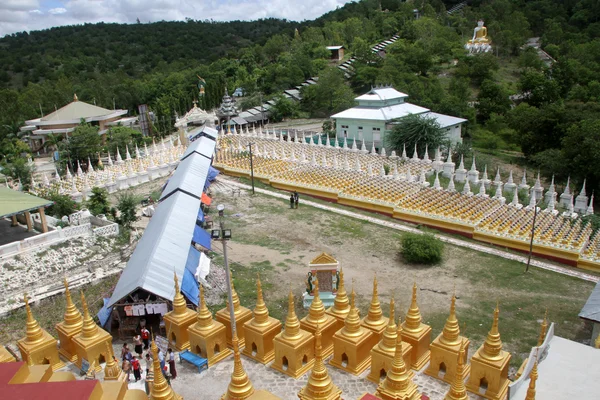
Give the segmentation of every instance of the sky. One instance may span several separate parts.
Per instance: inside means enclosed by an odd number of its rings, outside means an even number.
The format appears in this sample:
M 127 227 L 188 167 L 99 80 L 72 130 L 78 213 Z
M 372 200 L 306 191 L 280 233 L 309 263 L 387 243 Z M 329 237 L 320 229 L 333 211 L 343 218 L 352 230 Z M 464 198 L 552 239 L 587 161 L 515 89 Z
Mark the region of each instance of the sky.
M 218 21 L 237 20 L 252 20 L 272 17 L 300 21 L 306 19 L 313 19 L 353 0 L 0 0 L 0 37 L 17 32 L 37 30 L 58 26 L 100 22 L 134 23 L 138 18 L 142 23 L 164 20 L 184 20 L 190 18 L 197 20 L 213 19 Z

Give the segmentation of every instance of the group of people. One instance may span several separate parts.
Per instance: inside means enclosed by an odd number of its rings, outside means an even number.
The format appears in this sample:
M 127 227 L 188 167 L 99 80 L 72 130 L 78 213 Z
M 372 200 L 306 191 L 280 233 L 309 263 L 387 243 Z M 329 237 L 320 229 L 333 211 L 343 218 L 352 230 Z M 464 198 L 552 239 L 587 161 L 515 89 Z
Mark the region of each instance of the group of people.
M 290 208 L 294 209 L 295 207 L 296 209 L 298 208 L 299 200 L 299 196 L 297 192 L 295 190 L 294 192 L 290 194 Z
M 127 343 L 124 343 L 121 350 L 122 368 L 127 376 L 127 382 L 129 382 L 132 371 L 136 382 L 142 379 L 142 372 L 141 360 L 145 361 L 145 365 L 146 381 L 149 376 L 153 376 L 153 359 L 149 347 L 150 332 L 143 326 L 139 333 L 133 337 L 134 346 L 134 350 L 137 356 L 132 354 Z M 165 377 L 171 379 L 175 379 L 177 375 L 175 363 L 175 354 L 171 348 L 168 348 L 166 356 L 160 348 L 158 355 L 162 372 Z M 166 361 L 168 361 L 168 375 L 167 372 Z M 145 357 L 142 353 L 146 351 Z

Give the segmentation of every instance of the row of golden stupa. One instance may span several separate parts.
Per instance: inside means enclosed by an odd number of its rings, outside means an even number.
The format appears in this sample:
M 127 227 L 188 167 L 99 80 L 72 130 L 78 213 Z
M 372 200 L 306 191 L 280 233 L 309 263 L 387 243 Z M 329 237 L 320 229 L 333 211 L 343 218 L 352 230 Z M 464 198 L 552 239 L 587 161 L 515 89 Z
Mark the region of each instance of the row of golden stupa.
M 248 357 L 295 379 L 312 370 L 307 383 L 297 395 L 302 400 L 341 399 L 341 390 L 335 386 L 328 374 L 324 359 L 331 356 L 330 365 L 357 376 L 371 367 L 367 379 L 379 384 L 374 397 L 382 400 L 401 399 L 421 399 L 421 394 L 411 378 L 428 364 L 425 374 L 452 384 L 445 399 L 467 399 L 467 391 L 481 395 L 480 388 L 487 387 L 484 397 L 490 399 L 505 399 L 508 386 L 508 367 L 511 355 L 503 350 L 498 329 L 499 307 L 494 310 L 492 327 L 484 343 L 467 362 L 469 339 L 461 335 L 455 309 L 456 296 L 452 296 L 450 314 L 440 335 L 431 342 L 431 328 L 423 323 L 417 301 L 417 285 L 413 286 L 411 304 L 404 322 L 396 324 L 394 300 L 390 300 L 390 317 L 383 317 L 375 277 L 372 298 L 367 316 L 361 320 L 353 288 L 349 299 L 345 289 L 342 269 L 339 286 L 333 307 L 326 310 L 319 296 L 319 283 L 315 280 L 314 297 L 307 316 L 299 320 L 295 312 L 294 297 L 290 289 L 287 319 L 282 331 L 281 322 L 271 317 L 264 301 L 260 280 L 257 280 L 257 303 L 253 312 L 241 305 L 233 284 L 233 306 L 236 329 L 232 335 L 229 305 L 217 312 L 215 320 L 207 307 L 201 285 L 198 312 L 189 309 L 179 287 L 176 275 L 173 310 L 164 316 L 166 328 L 178 351 L 187 349 L 207 359 L 209 367 L 229 356 L 233 348 L 234 368 L 229 386 L 222 399 L 278 399 L 265 390 L 255 390 L 242 365 L 240 351 Z M 26 337 L 17 342 L 22 358 L 30 366 L 49 364 L 54 372 L 64 366 L 59 354 L 81 367 L 83 358 L 90 363 L 89 372 L 101 371 L 100 363 L 106 362 L 104 380 L 123 382 L 125 375 L 113 359 L 112 336 L 94 323 L 82 292 L 81 299 L 84 312 L 83 316 L 73 303 L 68 286 L 65 280 L 67 304 L 63 322 L 56 325 L 60 340 L 60 350 L 55 339 L 34 320 L 26 295 L 27 326 Z M 158 361 L 157 349 L 153 342 L 155 376 L 149 399 L 180 399 L 163 378 Z M 14 361 L 13 356 L 0 346 L 0 362 Z M 545 317 L 539 341 L 544 339 L 547 323 Z M 535 377 L 532 371 L 531 385 L 535 386 Z

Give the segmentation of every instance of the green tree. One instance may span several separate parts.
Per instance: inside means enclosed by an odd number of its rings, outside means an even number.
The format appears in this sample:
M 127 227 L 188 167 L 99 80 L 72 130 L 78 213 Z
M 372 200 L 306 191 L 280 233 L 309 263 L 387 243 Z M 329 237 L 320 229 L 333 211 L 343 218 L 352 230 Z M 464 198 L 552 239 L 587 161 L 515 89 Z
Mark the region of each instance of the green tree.
M 82 162 L 87 162 L 88 157 L 92 160 L 101 149 L 101 138 L 98 134 L 98 127 L 93 126 L 86 123 L 82 123 L 75 128 L 69 140 L 61 142 L 68 155 L 73 163 L 78 160 Z
M 458 65 L 457 74 L 460 76 L 470 78 L 475 84 L 480 85 L 485 79 L 493 79 L 494 74 L 499 68 L 499 64 L 497 58 L 493 55 L 489 53 L 479 54 L 472 56 L 463 56 Z
M 492 113 L 501 114 L 501 115 L 505 113 L 510 109 L 511 103 L 508 92 L 504 88 L 502 85 L 497 84 L 491 80 L 484 80 L 481 84 L 480 90 L 477 99 L 478 105 L 477 103 L 478 118 L 483 121 L 488 120 Z
M 20 180 L 24 190 L 26 191 L 30 189 L 31 178 L 35 170 L 34 164 L 29 164 L 26 158 L 16 158 L 9 162 L 4 162 L 2 165 L 2 173 L 5 175 L 10 177 L 15 180 Z
M 290 99 L 280 95 L 275 98 L 275 103 L 270 110 L 272 121 L 279 122 L 289 117 L 293 117 L 297 116 L 298 112 L 298 107 L 297 103 Z
M 46 210 L 47 214 L 59 219 L 64 216 L 68 216 L 73 213 L 77 211 L 79 208 L 78 204 L 68 195 L 63 195 L 55 192 L 50 195 L 49 199 L 54 203 Z
M 116 207 L 119 213 L 116 219 L 118 223 L 127 229 L 131 229 L 132 224 L 138 220 L 139 218 L 136 213 L 136 208 L 138 203 L 138 199 L 131 191 L 127 191 L 117 196 L 117 205 Z
M 110 128 L 107 134 L 109 139 L 108 139 L 106 147 L 110 151 L 112 155 L 116 155 L 117 147 L 120 151 L 124 151 L 127 144 L 133 151 L 133 147 L 141 142 L 143 138 L 141 132 L 135 129 L 129 127 L 123 126 L 116 126 Z
M 313 116 L 325 117 L 353 106 L 355 95 L 345 82 L 343 74 L 338 68 L 333 67 L 329 67 L 322 72 L 316 85 L 305 86 L 302 90 L 303 97 L 301 102 L 302 108 Z
M 421 234 L 407 233 L 402 236 L 402 248 L 401 252 L 402 256 L 407 262 L 417 264 L 435 264 L 441 262 L 444 247 L 443 243 L 431 234 Z
M 526 102 L 533 106 L 538 107 L 542 106 L 544 104 L 554 103 L 560 99 L 560 88 L 558 83 L 553 79 L 542 72 L 531 70 L 522 71 L 519 81 L 519 88 L 524 97 Z
M 435 119 L 414 114 L 412 114 L 392 122 L 394 126 L 392 130 L 386 137 L 386 146 L 390 151 L 395 150 L 398 154 L 402 152 L 405 145 L 408 152 L 413 150 L 416 144 L 419 156 L 424 154 L 426 146 L 432 151 L 438 147 L 446 144 L 445 134 Z
M 587 178 L 588 182 L 593 189 L 598 189 L 600 181 L 600 159 L 597 154 L 600 154 L 600 120 L 584 120 L 571 126 L 562 141 L 562 150 L 563 156 L 572 174 L 576 176 L 580 182 Z
M 102 188 L 94 187 L 91 193 L 90 198 L 87 203 L 87 207 L 93 215 L 108 214 L 110 210 L 110 204 L 108 198 L 108 191 Z

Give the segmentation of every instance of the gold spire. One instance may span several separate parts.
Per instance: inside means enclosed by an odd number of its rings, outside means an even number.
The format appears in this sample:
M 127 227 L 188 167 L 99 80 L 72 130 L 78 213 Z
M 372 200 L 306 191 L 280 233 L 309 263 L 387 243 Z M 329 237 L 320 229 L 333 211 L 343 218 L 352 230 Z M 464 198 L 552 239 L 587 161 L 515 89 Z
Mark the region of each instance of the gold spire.
M 494 315 L 492 327 L 488 334 L 483 346 L 482 350 L 479 354 L 484 358 L 490 360 L 495 360 L 501 358 L 502 343 L 500 337 L 498 326 L 499 308 L 498 302 L 494 311 Z
M 355 293 L 353 285 L 351 295 L 351 308 L 349 313 L 344 322 L 345 326 L 342 329 L 342 334 L 346 336 L 358 336 L 361 334 L 360 317 L 359 312 L 355 305 Z
M 240 300 L 234 286 L 233 277 L 231 277 L 230 280 L 232 295 L 233 306 L 234 312 L 238 311 L 240 307 Z M 229 300 L 227 300 L 227 308 L 229 311 Z
M 537 355 L 532 369 L 529 376 L 530 378 L 529 386 L 528 387 L 525 400 L 535 400 L 536 394 L 536 383 L 538 376 L 538 368 Z
M 314 297 L 311 304 L 307 318 L 307 322 L 314 324 L 326 322 L 325 308 L 319 294 L 319 282 L 317 278 L 314 282 Z
M 345 289 L 343 268 L 340 268 L 340 280 L 335 299 L 334 300 L 334 304 L 330 311 L 332 313 L 338 315 L 346 315 L 349 311 L 350 307 L 349 304 L 349 300 Z
M 63 318 L 65 326 L 73 326 L 82 324 L 83 318 L 81 314 L 74 304 L 72 300 L 71 294 L 67 280 L 65 277 L 63 281 L 65 289 L 66 305 L 66 310 Z
M 451 300 L 450 314 L 445 324 L 443 329 L 442 336 L 440 339 L 441 342 L 448 345 L 455 345 L 459 343 L 459 338 L 460 330 L 458 322 L 456 315 L 456 305 L 455 307 L 456 297 L 454 293 Z
M 257 299 L 256 306 L 254 310 L 254 317 L 251 324 L 258 326 L 263 326 L 269 324 L 269 312 L 264 301 L 263 296 L 262 287 L 259 275 L 257 273 Z
M 296 339 L 300 337 L 300 324 L 295 311 L 294 297 L 290 286 L 290 290 L 288 298 L 288 312 L 285 324 L 283 335 L 284 338 L 290 340 Z
M 117 380 L 122 371 L 118 364 L 114 361 L 113 356 L 113 352 L 107 341 L 105 342 L 106 350 L 107 351 L 105 359 L 106 359 L 106 363 L 104 371 L 105 375 L 105 380 Z
M 187 306 L 186 301 L 181 293 L 179 288 L 178 279 L 176 274 L 174 271 L 175 294 L 173 301 L 173 315 L 180 315 L 185 314 L 187 310 Z
M 548 310 L 546 309 L 544 318 L 541 325 L 541 329 L 537 345 L 538 347 L 542 345 L 545 339 L 547 328 L 547 320 Z
M 91 316 L 89 312 L 88 306 L 85 298 L 83 290 L 80 291 L 82 305 L 84 311 L 82 333 L 83 338 L 95 338 L 98 334 L 98 327 Z
M 413 287 L 411 304 L 407 314 L 405 318 L 404 329 L 408 331 L 413 332 L 420 330 L 422 320 L 419 308 L 417 302 L 417 286 L 415 281 Z
M 309 377 L 306 385 L 299 391 L 299 398 L 302 400 L 336 399 L 340 398 L 341 391 L 337 386 L 333 384 L 332 380 L 323 361 L 322 350 L 322 344 L 321 340 L 322 336 L 320 327 L 317 322 L 317 326 L 315 334 L 315 363 Z
M 223 400 L 241 400 L 246 399 L 254 393 L 254 388 L 248 376 L 243 367 L 241 360 L 239 348 L 239 341 L 237 336 L 237 332 L 234 331 L 232 340 L 234 353 L 234 367 L 230 382 L 226 393 L 222 397 Z
M 461 340 L 460 350 L 458 356 L 458 360 L 455 378 L 444 400 L 469 400 L 464 382 L 464 365 L 466 358 L 465 342 Z
M 31 309 L 29 305 L 29 300 L 25 292 L 24 298 L 26 309 L 27 316 L 26 327 L 26 341 L 29 343 L 35 343 L 40 341 L 44 338 L 44 334 L 38 322 L 34 318 L 32 314 Z
M 202 284 L 200 284 L 199 299 L 200 300 L 199 305 L 197 317 L 197 321 L 200 326 L 206 328 L 213 326 L 213 320 L 212 315 L 206 304 L 204 296 L 204 288 Z
M 395 302 L 393 296 L 390 301 L 390 314 L 388 324 L 386 329 L 383 334 L 382 340 L 379 345 L 382 350 L 390 352 L 394 351 L 396 343 L 397 335 L 397 328 L 395 320 Z
M 165 378 L 161 369 L 160 361 L 158 355 L 158 347 L 157 347 L 153 337 L 151 348 L 153 360 L 153 366 L 154 380 L 152 389 L 151 394 L 149 398 L 151 400 L 174 400 L 180 398 L 175 393 L 171 387 L 167 382 Z
M 378 283 L 376 275 L 375 275 L 373 283 L 373 291 L 372 298 L 368 312 L 367 316 L 365 319 L 365 323 L 368 325 L 380 325 L 385 322 L 382 318 L 383 315 L 378 297 Z

